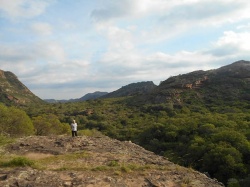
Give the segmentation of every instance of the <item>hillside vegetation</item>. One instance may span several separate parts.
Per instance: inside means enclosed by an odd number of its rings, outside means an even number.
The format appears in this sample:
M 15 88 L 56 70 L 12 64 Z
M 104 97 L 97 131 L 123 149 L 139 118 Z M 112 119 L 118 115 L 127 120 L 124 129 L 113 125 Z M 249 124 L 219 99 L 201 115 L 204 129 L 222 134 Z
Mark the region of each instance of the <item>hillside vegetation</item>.
M 8 114 L 11 110 L 19 113 L 17 117 L 25 119 L 29 121 L 31 131 L 25 133 L 20 135 L 32 134 L 39 135 L 66 134 L 70 132 L 69 125 L 73 118 L 79 123 L 79 134 L 86 132 L 86 129 L 97 130 L 110 137 L 120 140 L 129 140 L 147 149 L 167 158 L 175 163 L 209 174 L 211 178 L 216 178 L 229 187 L 237 186 L 246 187 L 250 186 L 250 73 L 250 62 L 240 61 L 215 70 L 205 71 L 197 71 L 182 75 L 171 77 L 149 92 L 145 94 L 112 98 L 101 98 L 82 102 L 68 103 L 42 104 L 36 107 L 27 105 L 18 108 L 8 107 L 0 105 L 1 114 L 0 123 L 0 130 L 13 136 L 19 136 L 19 134 L 11 131 L 11 127 L 19 124 L 19 120 L 14 120 L 7 122 L 4 120 L 14 118 Z

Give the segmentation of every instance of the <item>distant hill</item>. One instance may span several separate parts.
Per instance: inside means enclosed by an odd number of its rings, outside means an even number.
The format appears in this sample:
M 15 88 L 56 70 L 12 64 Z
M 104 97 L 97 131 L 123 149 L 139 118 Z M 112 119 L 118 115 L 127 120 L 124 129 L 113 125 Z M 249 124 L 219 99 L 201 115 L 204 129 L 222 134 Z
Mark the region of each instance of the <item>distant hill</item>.
M 134 96 L 131 101 L 132 103 L 143 104 L 169 103 L 174 105 L 193 104 L 197 103 L 205 105 L 216 104 L 220 104 L 241 101 L 250 102 L 250 62 L 241 60 L 217 69 L 205 71 L 201 70 L 171 77 L 162 82 L 158 87 L 151 81 L 134 83 L 124 86 L 117 90 L 110 93 L 106 92 L 99 92 L 89 93 L 78 99 L 62 100 L 48 99 L 44 101 L 51 103 L 64 102 L 75 102 L 101 98 L 111 98 L 129 96 Z M 35 95 L 22 83 L 18 80 L 17 76 L 10 72 L 6 71 L 0 70 L 0 102 L 10 105 L 25 105 L 31 103 L 42 103 L 43 101 Z
M 147 82 L 142 82 L 134 83 L 124 86 L 117 90 L 107 94 L 101 97 L 102 98 L 109 98 L 122 97 L 127 96 L 144 95 L 150 93 L 152 90 L 156 88 L 156 85 L 151 81 L 145 81 Z
M 78 99 L 75 100 L 79 101 L 83 101 L 88 100 L 95 99 L 99 98 L 108 94 L 108 92 L 103 92 L 97 91 L 93 93 L 89 93 Z
M 0 102 L 4 103 L 8 105 L 26 105 L 31 103 L 35 104 L 36 103 L 43 103 L 43 101 L 38 97 L 31 92 L 24 84 L 19 81 L 16 75 L 11 72 L 7 71 L 0 70 Z
M 50 103 L 65 103 L 71 101 L 69 100 L 63 100 L 49 99 L 44 99 L 45 102 Z
M 49 103 L 55 103 L 62 102 L 60 103 L 69 102 L 76 102 L 94 99 L 103 98 L 112 98 L 129 96 L 142 95 L 144 95 L 150 93 L 154 88 L 155 90 L 156 86 L 152 81 L 148 81 L 144 82 L 132 83 L 131 84 L 124 86 L 121 88 L 115 91 L 109 93 L 107 92 L 103 92 L 97 91 L 93 93 L 89 93 L 80 98 L 76 99 L 64 100 L 46 99 L 45 101 Z
M 185 74 L 171 77 L 164 81 L 158 86 L 149 94 L 143 97 L 137 97 L 133 102 L 142 103 L 170 103 L 174 105 L 193 104 L 201 104 L 205 105 L 216 104 L 229 104 L 233 102 L 241 101 L 246 102 L 250 102 L 250 62 L 241 60 L 231 64 L 214 70 L 204 71 L 200 70 Z
M 76 102 L 90 100 L 99 98 L 109 93 L 107 92 L 103 92 L 97 91 L 93 93 L 89 93 L 80 98 L 76 99 L 63 100 L 49 99 L 48 99 L 43 100 L 49 103 L 61 103 L 72 102 Z

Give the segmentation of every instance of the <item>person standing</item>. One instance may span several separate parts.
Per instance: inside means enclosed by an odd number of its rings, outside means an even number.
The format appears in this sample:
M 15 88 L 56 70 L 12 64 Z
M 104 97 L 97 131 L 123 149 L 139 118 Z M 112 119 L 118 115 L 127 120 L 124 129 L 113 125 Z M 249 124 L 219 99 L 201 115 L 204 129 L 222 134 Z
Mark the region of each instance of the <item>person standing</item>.
M 72 137 L 77 136 L 77 124 L 75 120 L 74 119 L 72 123 L 71 123 Z

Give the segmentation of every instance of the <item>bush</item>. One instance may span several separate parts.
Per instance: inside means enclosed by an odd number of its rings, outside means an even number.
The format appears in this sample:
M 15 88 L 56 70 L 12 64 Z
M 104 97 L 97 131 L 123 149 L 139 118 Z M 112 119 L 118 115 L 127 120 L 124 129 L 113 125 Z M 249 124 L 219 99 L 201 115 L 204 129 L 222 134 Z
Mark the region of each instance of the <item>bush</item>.
M 0 146 L 2 146 L 13 142 L 15 140 L 11 138 L 3 135 L 0 135 Z
M 231 178 L 228 180 L 228 184 L 227 187 L 240 187 L 240 185 L 237 179 Z
M 30 166 L 34 165 L 34 162 L 24 157 L 16 157 L 9 161 L 0 163 L 1 166 L 6 167 L 23 167 Z
M 0 132 L 3 133 L 11 135 L 9 136 L 17 137 L 34 134 L 34 127 L 31 120 L 25 112 L 17 108 L 13 107 L 7 107 L 3 105 L 0 104 Z
M 43 115 L 35 117 L 32 118 L 35 129 L 35 134 L 41 136 L 52 135 L 69 134 L 70 130 L 70 128 L 69 124 L 63 123 L 61 123 L 56 115 L 52 114 L 43 114 Z

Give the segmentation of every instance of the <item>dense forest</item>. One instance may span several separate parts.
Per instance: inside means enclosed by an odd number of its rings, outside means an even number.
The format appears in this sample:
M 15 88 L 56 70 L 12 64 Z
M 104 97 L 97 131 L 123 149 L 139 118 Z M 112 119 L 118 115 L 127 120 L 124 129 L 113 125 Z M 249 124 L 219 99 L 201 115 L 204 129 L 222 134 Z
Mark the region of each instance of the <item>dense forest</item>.
M 149 150 L 166 157 L 173 162 L 208 174 L 211 178 L 216 178 L 228 186 L 250 186 L 250 178 L 250 105 L 246 103 L 235 103 L 231 106 L 216 105 L 208 107 L 200 105 L 187 104 L 180 107 L 176 108 L 168 104 L 148 104 L 137 106 L 130 103 L 131 97 L 125 97 L 121 98 L 98 99 L 81 102 L 69 103 L 46 104 L 38 106 L 10 107 L 0 104 L 0 131 L 15 137 L 27 135 L 43 135 L 70 134 L 69 124 L 74 118 L 78 122 L 79 134 L 86 129 L 95 129 L 110 137 L 122 140 L 129 140 L 140 145 Z

